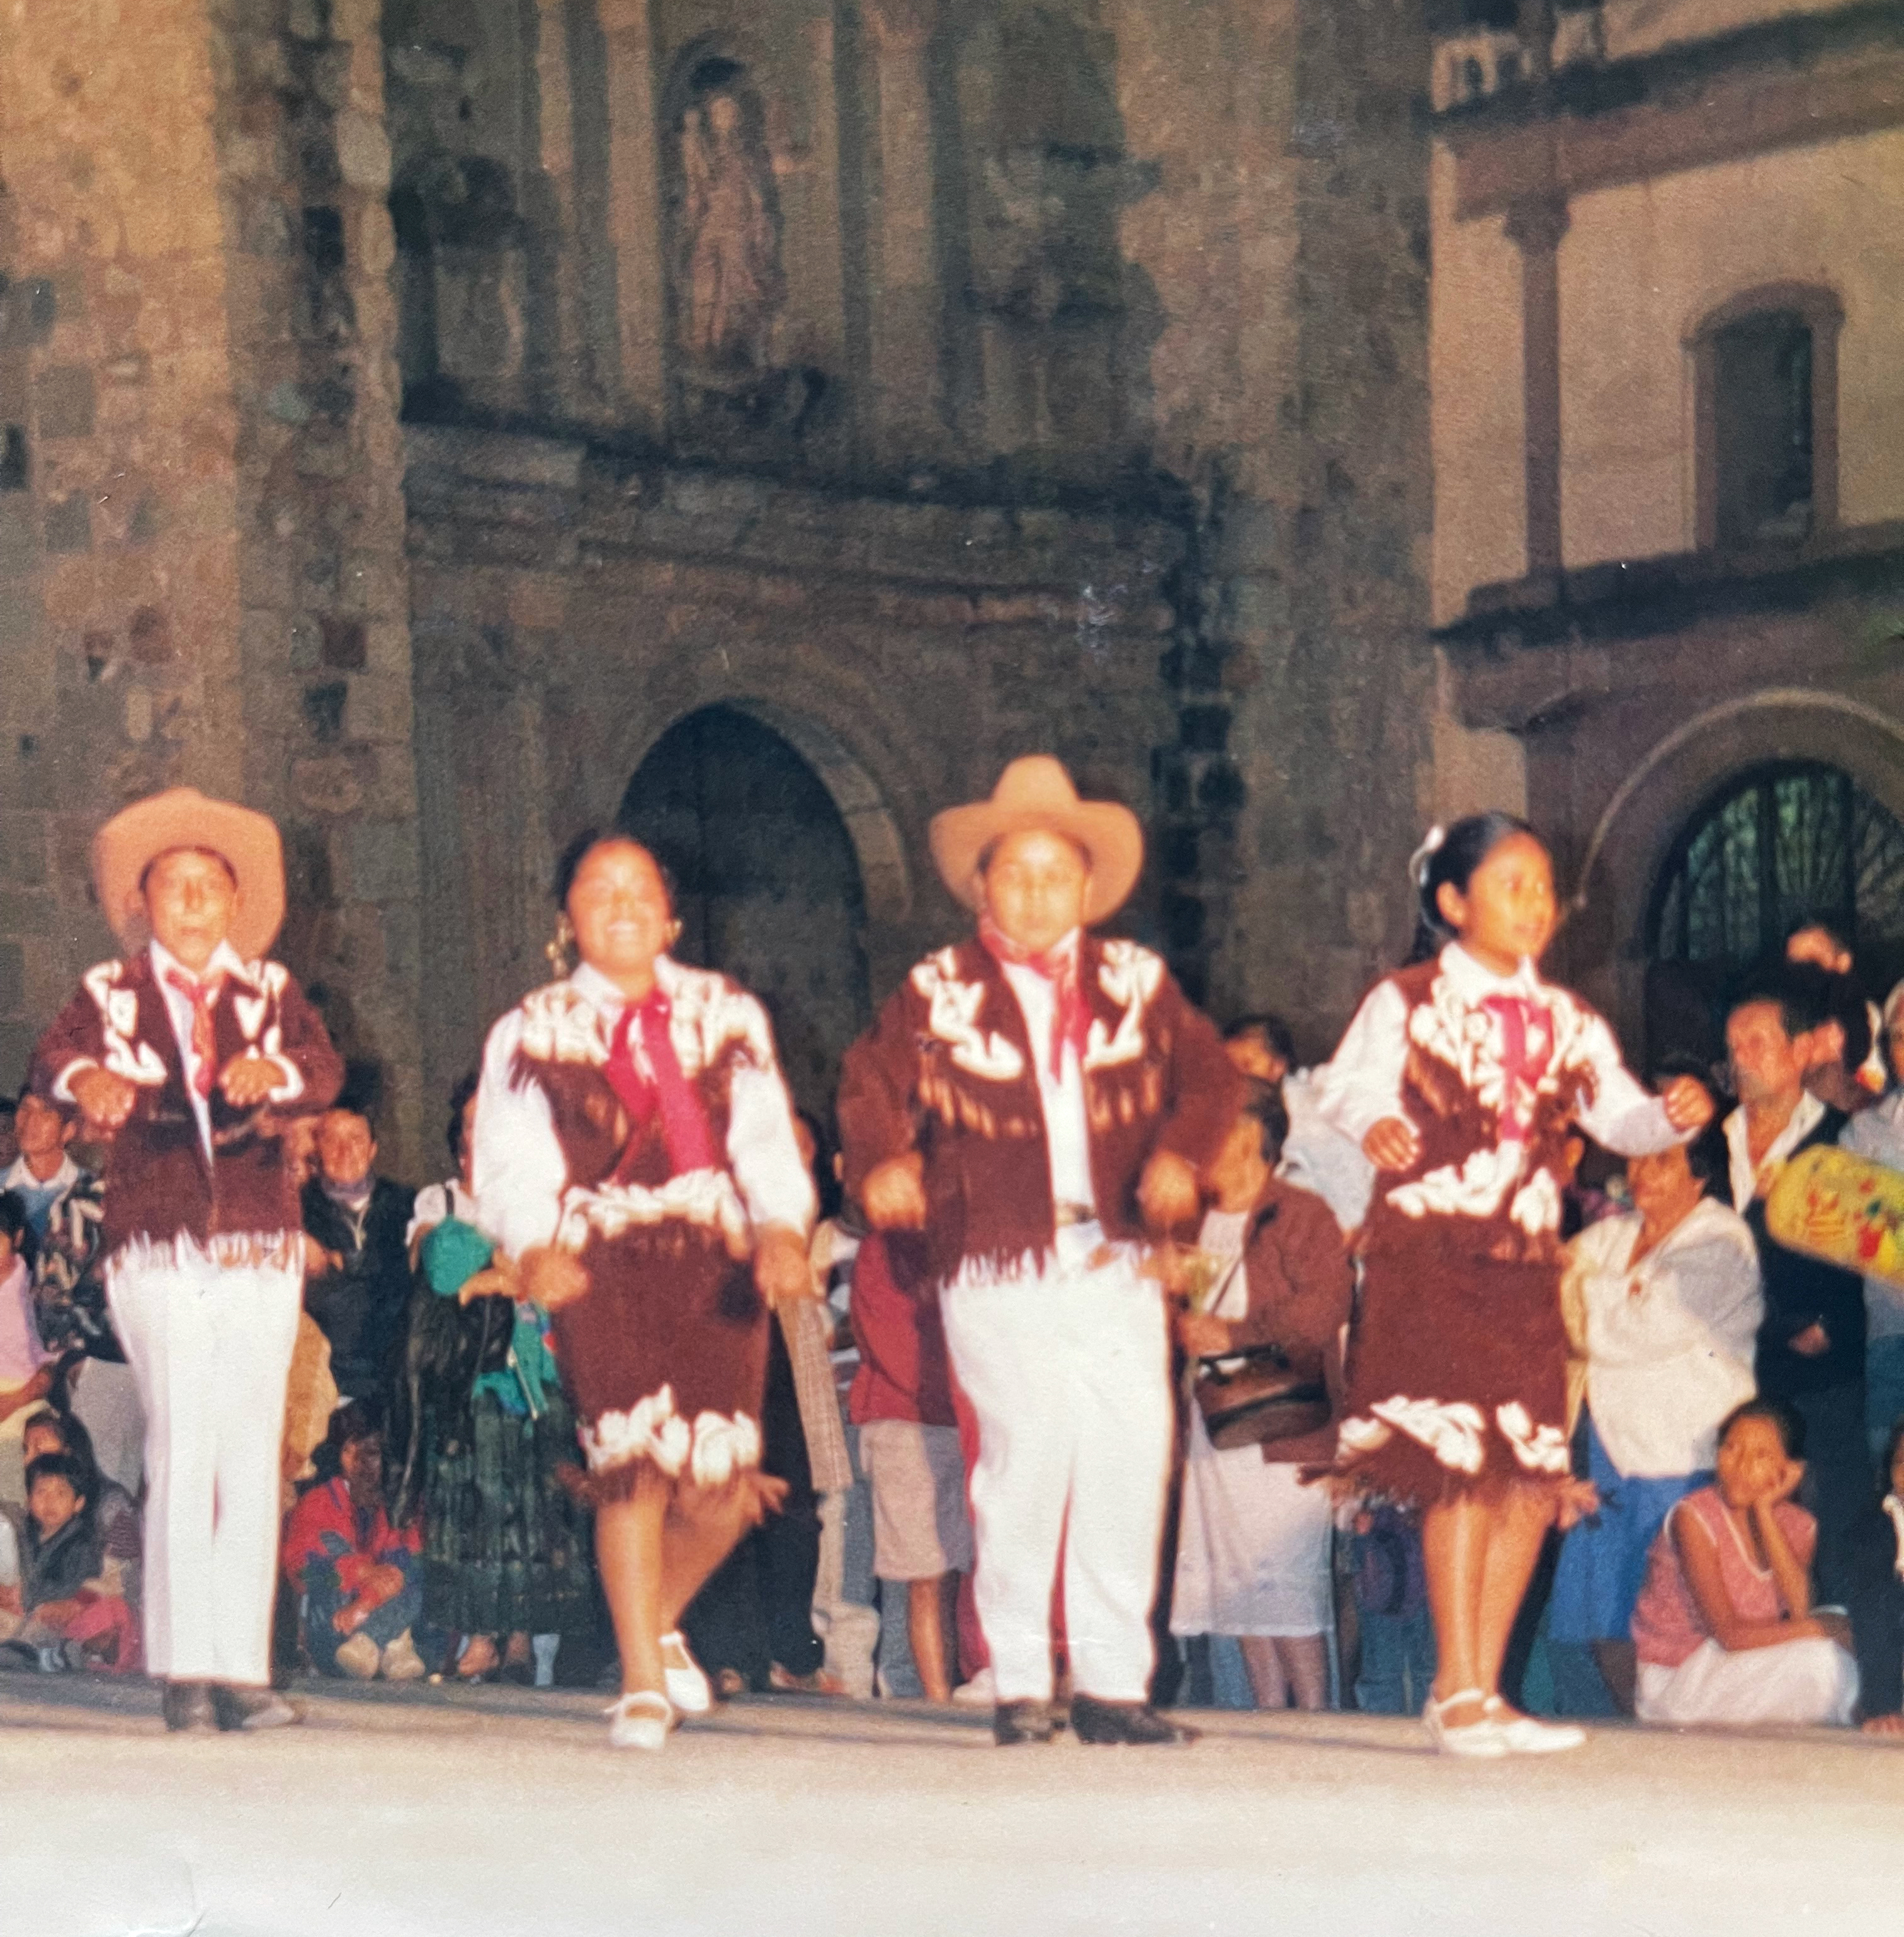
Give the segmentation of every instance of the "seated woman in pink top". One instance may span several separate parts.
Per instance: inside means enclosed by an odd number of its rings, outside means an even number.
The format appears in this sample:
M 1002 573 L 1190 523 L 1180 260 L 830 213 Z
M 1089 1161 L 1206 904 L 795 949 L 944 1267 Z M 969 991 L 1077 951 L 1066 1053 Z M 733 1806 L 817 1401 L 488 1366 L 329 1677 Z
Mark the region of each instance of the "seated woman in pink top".
M 1638 1660 L 1636 1713 L 1642 1721 L 1678 1725 L 1848 1724 L 1860 1692 L 1848 1620 L 1839 1610 L 1812 1610 L 1808 1572 L 1817 1538 L 1815 1519 L 1791 1502 L 1803 1475 L 1802 1421 L 1779 1402 L 1757 1398 L 1737 1407 L 1720 1426 L 1715 1484 L 1690 1493 L 1675 1506 L 1655 1540 L 1632 1625 Z

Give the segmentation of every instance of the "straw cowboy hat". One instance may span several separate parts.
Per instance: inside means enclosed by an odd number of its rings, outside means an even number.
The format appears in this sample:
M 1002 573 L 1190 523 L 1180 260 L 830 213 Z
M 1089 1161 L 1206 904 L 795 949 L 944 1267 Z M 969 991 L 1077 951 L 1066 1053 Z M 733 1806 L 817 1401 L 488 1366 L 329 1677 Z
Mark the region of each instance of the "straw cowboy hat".
M 990 799 L 942 811 L 931 822 L 928 837 L 934 862 L 949 891 L 966 908 L 978 907 L 980 868 L 988 850 L 1004 835 L 1032 829 L 1063 835 L 1089 856 L 1092 878 L 1084 915 L 1087 925 L 1105 920 L 1123 905 L 1136 884 L 1143 859 L 1143 837 L 1138 819 L 1126 806 L 1111 802 L 1081 801 L 1065 767 L 1051 756 L 1036 755 L 1019 758 L 1007 766 Z
M 263 956 L 275 938 L 284 915 L 285 886 L 279 829 L 268 817 L 231 802 L 208 798 L 194 788 L 177 787 L 138 800 L 108 820 L 95 836 L 92 852 L 94 882 L 99 907 L 121 942 L 130 948 L 142 944 L 147 929 L 142 881 L 152 862 L 170 850 L 195 849 L 212 852 L 226 862 L 238 887 L 229 938 L 239 955 L 248 959 Z

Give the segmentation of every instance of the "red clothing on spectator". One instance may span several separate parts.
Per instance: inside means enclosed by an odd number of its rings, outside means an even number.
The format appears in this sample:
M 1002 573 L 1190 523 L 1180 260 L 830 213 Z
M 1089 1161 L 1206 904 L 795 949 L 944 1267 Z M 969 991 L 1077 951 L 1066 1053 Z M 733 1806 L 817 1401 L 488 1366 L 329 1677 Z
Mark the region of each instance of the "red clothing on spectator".
M 863 1241 L 855 1259 L 849 1312 L 862 1363 L 848 1396 L 848 1417 L 854 1426 L 891 1419 L 947 1427 L 957 1423 L 942 1320 L 936 1299 L 929 1293 L 922 1244 L 875 1232 Z
M 313 1486 L 297 1502 L 285 1526 L 282 1565 L 287 1575 L 301 1591 L 313 1586 L 308 1572 L 315 1560 L 330 1563 L 341 1598 L 351 1600 L 359 1595 L 365 1575 L 374 1567 L 421 1554 L 421 1529 L 416 1523 L 400 1529 L 394 1527 L 381 1505 L 368 1512 L 360 1511 L 352 1502 L 347 1482 L 341 1477 Z

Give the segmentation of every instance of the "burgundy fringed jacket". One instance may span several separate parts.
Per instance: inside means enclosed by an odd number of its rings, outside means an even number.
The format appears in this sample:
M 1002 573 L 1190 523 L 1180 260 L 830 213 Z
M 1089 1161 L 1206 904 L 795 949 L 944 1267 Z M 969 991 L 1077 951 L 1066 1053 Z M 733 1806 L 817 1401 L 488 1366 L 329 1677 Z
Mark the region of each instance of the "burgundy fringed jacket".
M 1039 1265 L 1054 1252 L 1056 1221 L 1041 1100 L 1023 1012 L 996 958 L 975 938 L 941 950 L 916 965 L 844 1060 L 838 1108 L 847 1191 L 856 1196 L 878 1164 L 917 1149 L 923 1157 L 929 1276 L 941 1285 L 972 1267 L 1005 1273 Z M 1097 1215 L 1108 1240 L 1132 1241 L 1144 1235 L 1135 1190 L 1145 1163 L 1156 1151 L 1169 1150 L 1200 1168 L 1215 1154 L 1234 1119 L 1242 1087 L 1211 1023 L 1190 1003 L 1160 958 L 1132 941 L 1083 935 L 1078 972 L 1090 1020 L 1081 1068 Z

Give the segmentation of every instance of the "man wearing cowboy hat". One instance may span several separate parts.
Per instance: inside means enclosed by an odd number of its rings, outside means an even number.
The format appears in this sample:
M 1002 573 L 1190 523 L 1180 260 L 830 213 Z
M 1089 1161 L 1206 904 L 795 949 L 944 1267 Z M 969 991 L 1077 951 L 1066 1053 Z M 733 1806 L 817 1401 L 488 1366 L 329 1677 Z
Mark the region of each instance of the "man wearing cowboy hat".
M 979 916 L 978 936 L 920 962 L 845 1059 L 838 1107 L 847 1186 L 876 1228 L 922 1232 L 928 1278 L 939 1291 L 953 1370 L 978 1423 L 978 1454 L 969 1483 L 978 1538 L 975 1598 L 994 1668 L 999 1743 L 1049 1739 L 1053 1730 L 1051 1609 L 1060 1556 L 1076 1732 L 1087 1742 L 1160 1742 L 1179 1735 L 1145 1700 L 1154 1657 L 1150 1626 L 1173 1433 L 1166 1320 L 1160 1284 L 1138 1269 L 1143 1236 L 1187 1222 L 1199 1208 L 1198 1175 L 1232 1119 L 1241 1086 L 1214 1030 L 1150 951 L 1085 932 L 1126 901 L 1141 868 L 1142 838 L 1135 817 L 1120 805 L 1082 801 L 1058 761 L 1032 756 L 1008 765 L 990 799 L 941 813 L 929 829 L 933 859 L 950 893 Z
M 137 1379 L 147 1421 L 144 1650 L 147 1671 L 162 1680 L 168 1727 L 258 1729 L 298 1719 L 268 1685 L 278 1526 L 279 1447 L 302 1286 L 299 1206 L 281 1157 L 280 1120 L 324 1108 L 340 1087 L 343 1068 L 317 1015 L 284 968 L 263 958 L 283 920 L 285 889 L 278 830 L 265 816 L 180 787 L 134 803 L 101 828 L 92 850 L 98 902 L 129 953 L 92 968 L 38 1047 L 31 1081 L 35 1093 L 80 1111 L 95 1135 L 111 1140 L 101 1238 L 111 1317 Z

